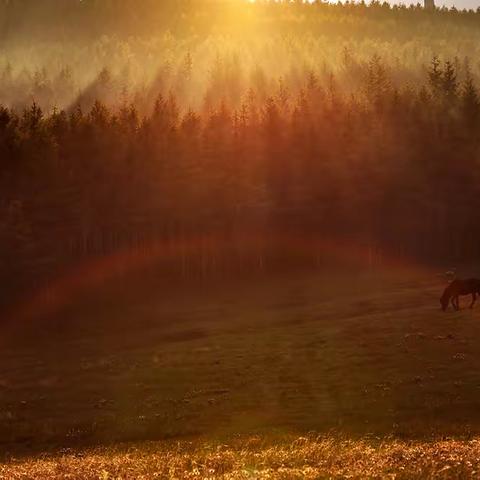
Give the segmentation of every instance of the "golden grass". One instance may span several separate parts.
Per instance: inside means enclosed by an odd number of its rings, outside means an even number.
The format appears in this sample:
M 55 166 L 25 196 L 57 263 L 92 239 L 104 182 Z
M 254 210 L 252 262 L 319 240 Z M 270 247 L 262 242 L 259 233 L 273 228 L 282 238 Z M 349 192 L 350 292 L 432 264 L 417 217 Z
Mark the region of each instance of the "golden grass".
M 469 440 L 411 441 L 367 439 L 361 440 L 349 440 L 326 437 L 288 437 L 276 442 L 257 437 L 233 441 L 227 444 L 194 442 L 164 442 L 146 443 L 136 446 L 121 446 L 94 449 L 82 452 L 66 452 L 57 456 L 47 456 L 25 460 L 13 460 L 0 466 L 0 478 L 12 480 L 19 479 L 105 479 L 302 479 L 337 478 L 393 478 L 397 479 L 428 478 L 476 478 L 480 471 L 480 439 Z

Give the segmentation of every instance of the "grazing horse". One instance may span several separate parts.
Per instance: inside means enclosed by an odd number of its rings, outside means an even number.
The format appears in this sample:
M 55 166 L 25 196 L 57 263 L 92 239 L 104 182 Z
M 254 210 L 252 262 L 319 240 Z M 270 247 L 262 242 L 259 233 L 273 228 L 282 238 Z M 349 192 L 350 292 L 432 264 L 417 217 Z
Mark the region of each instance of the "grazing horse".
M 448 307 L 450 300 L 454 309 L 458 311 L 460 309 L 459 302 L 459 296 L 472 295 L 472 302 L 469 308 L 473 308 L 478 294 L 480 295 L 480 279 L 471 278 L 473 279 L 461 280 L 457 279 L 450 283 L 446 288 L 440 299 L 442 310 L 445 311 Z

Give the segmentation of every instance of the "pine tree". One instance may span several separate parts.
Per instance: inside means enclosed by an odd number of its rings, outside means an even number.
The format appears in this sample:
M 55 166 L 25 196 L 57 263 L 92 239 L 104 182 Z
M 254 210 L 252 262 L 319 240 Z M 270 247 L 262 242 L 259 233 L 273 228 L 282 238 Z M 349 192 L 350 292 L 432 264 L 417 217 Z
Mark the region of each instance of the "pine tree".
M 453 104 L 457 97 L 458 84 L 457 81 L 457 74 L 455 66 L 451 61 L 445 61 L 444 68 L 442 80 L 442 89 L 445 100 L 449 106 Z
M 434 56 L 432 59 L 430 67 L 428 71 L 429 81 L 430 88 L 434 97 L 438 98 L 438 96 L 442 89 L 443 77 L 443 73 L 441 67 L 441 63 L 438 57 Z
M 478 122 L 480 110 L 480 100 L 477 88 L 475 87 L 471 73 L 469 68 L 467 67 L 465 79 L 463 83 L 461 95 L 462 105 L 462 112 L 468 127 L 472 129 L 476 127 Z
M 382 105 L 387 95 L 391 88 L 391 82 L 386 69 L 380 57 L 375 54 L 368 63 L 366 86 L 366 94 L 368 99 L 379 109 Z

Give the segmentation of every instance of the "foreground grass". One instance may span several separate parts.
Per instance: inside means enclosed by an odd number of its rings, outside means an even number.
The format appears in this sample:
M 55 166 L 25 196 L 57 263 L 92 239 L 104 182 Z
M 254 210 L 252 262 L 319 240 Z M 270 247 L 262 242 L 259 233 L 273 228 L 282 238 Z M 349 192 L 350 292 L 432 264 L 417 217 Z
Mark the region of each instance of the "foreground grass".
M 47 456 L 26 460 L 12 461 L 0 466 L 0 479 L 69 479 L 73 478 L 92 479 L 184 479 L 193 478 L 216 479 L 307 479 L 330 478 L 393 478 L 397 479 L 430 478 L 475 478 L 480 470 L 480 440 L 459 441 L 449 440 L 426 442 L 405 442 L 392 439 L 382 440 L 344 440 L 326 437 L 314 437 L 285 438 L 273 444 L 256 436 L 226 444 L 179 442 L 152 442 L 139 445 L 97 449 L 81 452 L 66 452 L 59 456 Z

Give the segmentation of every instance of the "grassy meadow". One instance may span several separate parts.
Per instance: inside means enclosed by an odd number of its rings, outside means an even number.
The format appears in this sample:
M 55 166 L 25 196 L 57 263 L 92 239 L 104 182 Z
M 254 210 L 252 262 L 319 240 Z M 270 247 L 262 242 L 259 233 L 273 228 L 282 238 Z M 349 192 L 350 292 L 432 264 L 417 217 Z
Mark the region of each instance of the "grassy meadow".
M 54 314 L 24 319 L 23 323 L 3 326 L 0 372 L 1 450 L 4 454 L 0 478 L 77 478 L 116 478 L 319 478 L 399 475 L 395 478 L 432 478 L 443 471 L 444 478 L 462 478 L 478 469 L 480 358 L 478 310 L 442 313 L 437 300 L 446 281 L 431 271 L 349 272 L 337 271 L 261 277 L 256 280 L 189 285 L 179 288 L 154 279 L 127 278 L 79 295 Z
M 379 3 L 219 0 L 0 0 L 0 479 L 116 479 L 463 478 L 480 477 L 480 309 L 442 312 L 438 300 L 447 283 L 445 270 L 458 267 L 458 277 L 479 275 L 480 245 L 480 11 Z

